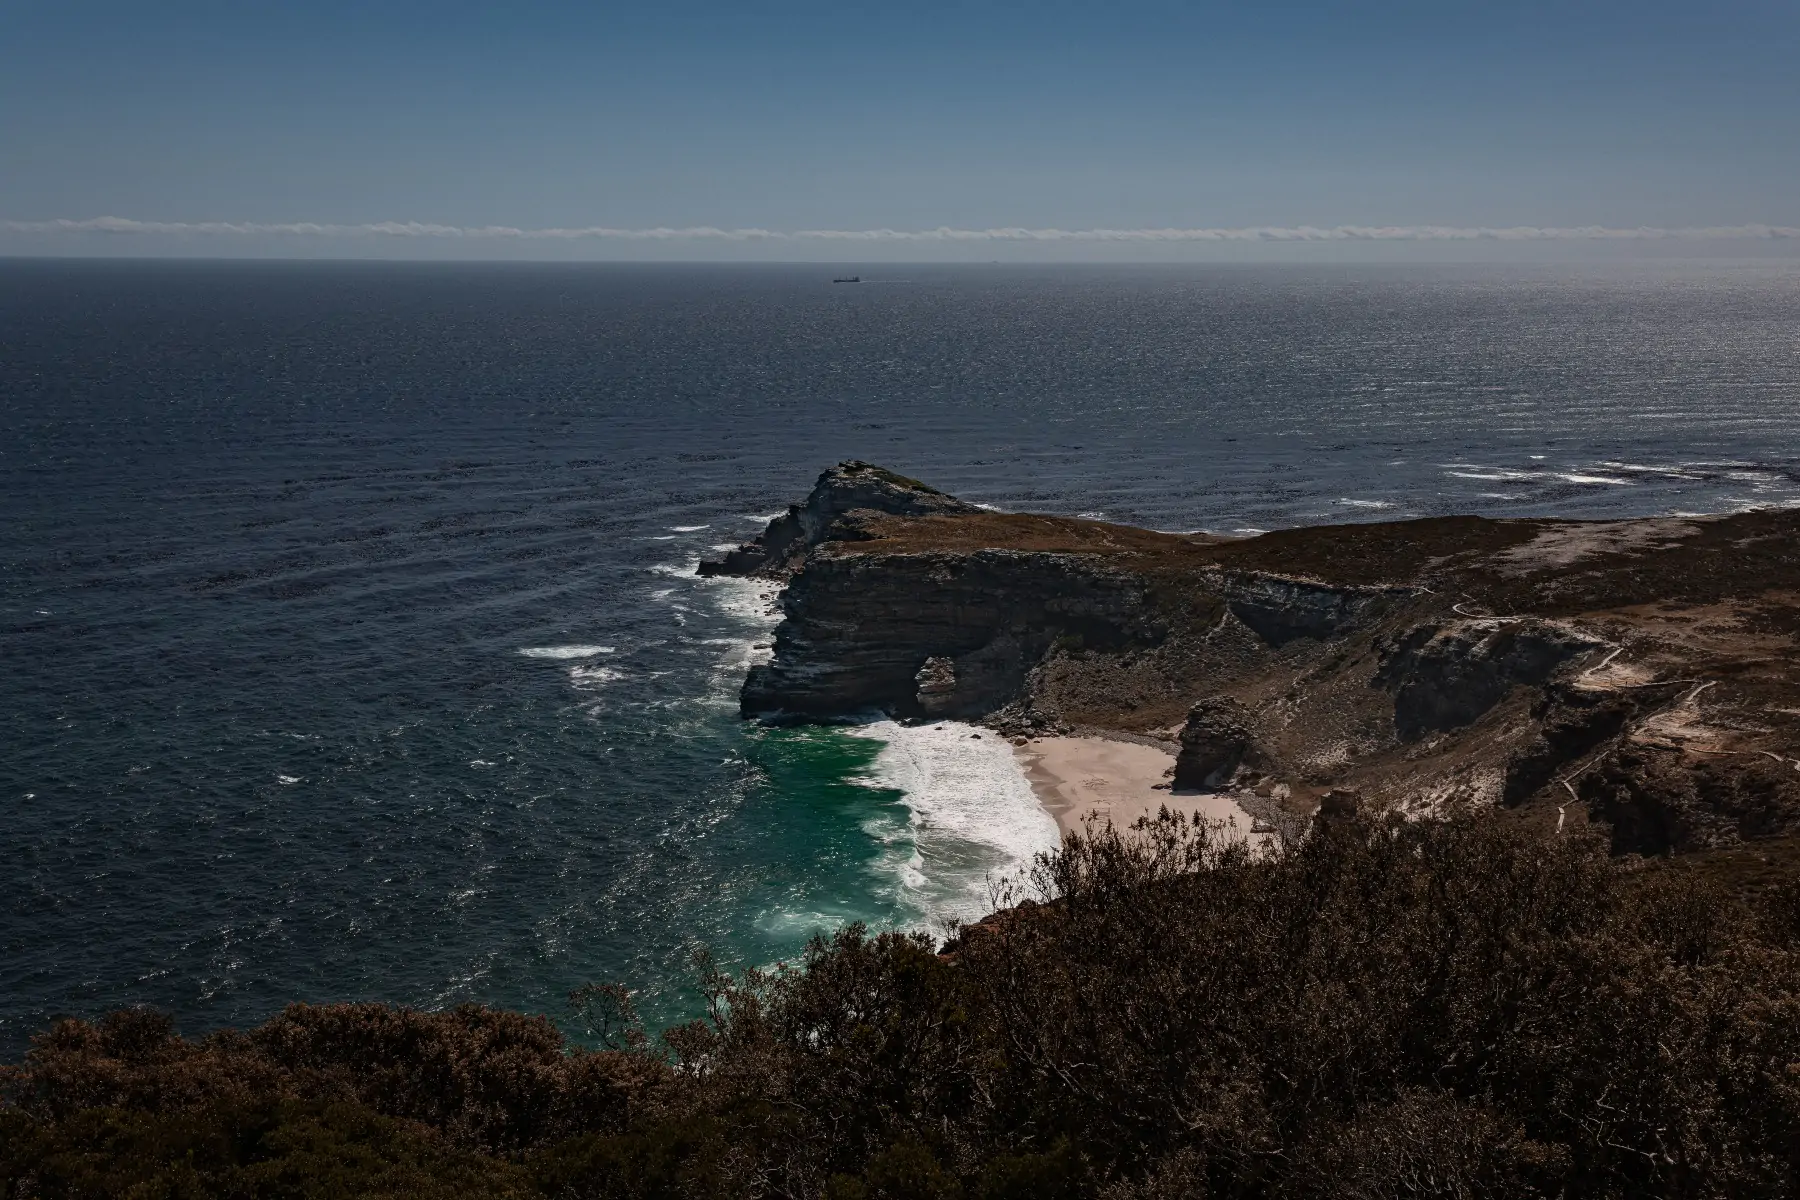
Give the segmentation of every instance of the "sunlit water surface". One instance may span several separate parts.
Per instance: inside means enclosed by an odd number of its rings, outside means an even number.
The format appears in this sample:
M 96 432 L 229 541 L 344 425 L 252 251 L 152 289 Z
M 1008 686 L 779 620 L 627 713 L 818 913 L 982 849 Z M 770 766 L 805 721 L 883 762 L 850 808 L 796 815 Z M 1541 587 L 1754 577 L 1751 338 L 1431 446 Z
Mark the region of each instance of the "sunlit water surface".
M 0 262 L 0 707 L 6 738 L 0 769 L 0 1051 L 10 1058 L 51 1017 L 146 1003 L 172 1010 L 188 1031 L 259 1020 L 288 1000 L 381 999 L 434 1007 L 472 1000 L 558 1014 L 569 989 L 595 979 L 632 985 L 654 1024 L 692 1012 L 690 953 L 704 944 L 735 965 L 791 958 L 809 933 L 849 920 L 912 927 L 982 910 L 989 882 L 1055 839 L 998 743 L 947 729 L 760 729 L 737 721 L 735 688 L 772 629 L 765 585 L 694 578 L 699 557 L 749 535 L 835 459 L 870 458 L 987 504 L 1218 532 L 1456 512 L 1600 516 L 1719 511 L 1800 501 L 1800 273 L 1791 267 L 1503 268 L 859 269 L 868 284 L 832 287 L 831 269 L 59 263 Z

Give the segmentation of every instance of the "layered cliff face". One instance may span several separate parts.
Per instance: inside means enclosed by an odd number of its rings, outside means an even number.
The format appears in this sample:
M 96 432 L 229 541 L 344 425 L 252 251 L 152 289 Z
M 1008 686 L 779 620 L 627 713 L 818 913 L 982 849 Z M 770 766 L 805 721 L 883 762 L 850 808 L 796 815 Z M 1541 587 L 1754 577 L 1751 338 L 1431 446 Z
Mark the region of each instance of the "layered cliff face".
M 770 663 L 753 669 L 741 693 L 744 714 L 769 719 L 831 719 L 879 709 L 898 717 L 983 719 L 1010 734 L 1077 725 L 1181 743 L 1180 786 L 1253 790 L 1308 813 L 1330 792 L 1413 813 L 1461 803 L 1492 805 L 1559 825 L 1590 818 L 1610 825 L 1619 851 L 1693 850 L 1800 830 L 1800 690 L 1789 667 L 1800 622 L 1800 522 L 1784 512 L 1705 520 L 1584 523 L 1463 518 L 1294 530 L 1244 540 L 1171 535 L 1091 521 L 983 511 L 862 464 L 844 464 L 736 558 L 711 568 L 786 575 L 782 621 Z
M 1036 554 L 999 549 L 960 554 L 865 555 L 824 550 L 813 555 L 786 591 L 771 662 L 752 670 L 741 695 L 744 714 L 822 717 L 879 709 L 897 716 L 982 716 L 1021 696 L 1029 673 L 1060 638 L 1115 650 L 1157 642 L 1164 631 L 1147 599 L 1145 581 L 1090 555 Z

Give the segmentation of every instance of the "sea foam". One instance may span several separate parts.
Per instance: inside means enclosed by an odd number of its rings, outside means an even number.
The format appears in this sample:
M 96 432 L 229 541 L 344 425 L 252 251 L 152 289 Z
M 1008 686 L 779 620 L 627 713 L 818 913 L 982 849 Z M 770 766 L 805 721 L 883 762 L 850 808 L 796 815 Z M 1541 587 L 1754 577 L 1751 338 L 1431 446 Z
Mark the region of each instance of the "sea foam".
M 714 662 L 703 703 L 709 708 L 726 709 L 736 708 L 738 691 L 747 670 L 769 658 L 769 638 L 782 617 L 773 602 L 776 586 L 772 581 L 731 576 L 702 576 L 697 573 L 698 557 L 679 565 L 659 564 L 649 569 L 677 581 L 675 586 L 655 590 L 650 597 L 669 607 L 678 626 L 686 627 L 688 614 L 696 610 L 684 601 L 691 601 L 703 607 L 703 615 L 723 624 L 725 637 L 698 638 L 694 644 L 722 647 Z
M 569 676 L 572 685 L 581 690 L 593 690 L 627 677 L 624 672 L 612 668 L 590 666 L 584 667 L 578 666 L 570 669 Z
M 599 645 L 568 645 L 560 646 L 523 648 L 518 651 L 520 655 L 533 658 L 562 660 L 587 658 L 616 652 L 614 647 Z
M 925 924 L 977 919 L 991 910 L 996 887 L 1009 878 L 1018 878 L 1038 854 L 1059 848 L 1059 830 L 1032 790 L 1007 742 L 993 732 L 952 721 L 916 726 L 881 720 L 849 728 L 847 732 L 884 743 L 869 771 L 868 782 L 900 791 L 907 811 L 915 853 L 904 860 L 885 859 L 900 873 L 901 896 L 921 913 Z

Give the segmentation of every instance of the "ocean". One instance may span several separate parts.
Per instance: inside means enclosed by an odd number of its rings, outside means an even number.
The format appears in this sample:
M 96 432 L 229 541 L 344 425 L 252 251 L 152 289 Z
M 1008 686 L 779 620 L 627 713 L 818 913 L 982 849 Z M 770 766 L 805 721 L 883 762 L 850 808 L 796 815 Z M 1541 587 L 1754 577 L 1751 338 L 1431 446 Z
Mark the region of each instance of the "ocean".
M 774 267 L 330 264 L 0 261 L 0 806 L 0 1057 L 12 1059 L 51 1018 L 151 1004 L 191 1033 L 260 1021 L 288 1001 L 380 1000 L 432 1007 L 474 1001 L 560 1016 L 567 992 L 588 981 L 626 983 L 653 1027 L 693 1015 L 696 950 L 737 968 L 792 960 L 810 935 L 847 921 L 926 930 L 982 912 L 993 884 L 1056 839 L 1002 744 L 950 725 L 765 729 L 737 720 L 735 689 L 772 634 L 771 585 L 695 577 L 698 559 L 753 534 L 835 460 L 861 457 L 997 508 L 1079 514 L 1166 529 L 1249 533 L 1291 525 L 1455 513 L 1613 517 L 1800 504 L 1800 264 L 1670 264 L 1594 267 Z

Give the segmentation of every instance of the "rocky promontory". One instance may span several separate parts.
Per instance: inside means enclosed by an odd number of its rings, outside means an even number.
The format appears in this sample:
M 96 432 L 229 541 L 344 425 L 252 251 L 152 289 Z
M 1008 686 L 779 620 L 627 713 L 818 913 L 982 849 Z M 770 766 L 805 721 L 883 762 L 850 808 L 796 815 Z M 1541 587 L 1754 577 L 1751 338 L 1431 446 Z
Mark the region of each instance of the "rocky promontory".
M 701 570 L 785 580 L 772 660 L 752 669 L 741 694 L 746 717 L 814 721 L 880 709 L 898 718 L 971 718 L 1012 734 L 1080 727 L 1181 743 L 1175 786 L 1235 790 L 1309 814 L 1329 792 L 1413 814 L 1456 804 L 1490 805 L 1528 820 L 1605 822 L 1620 853 L 1700 850 L 1800 832 L 1800 689 L 1790 668 L 1800 627 L 1800 517 L 1784 511 L 1601 522 L 1462 517 L 1296 529 L 1246 538 L 1169 534 L 1085 519 L 990 512 L 866 463 L 842 463 L 755 541 Z
M 799 569 L 809 551 L 827 537 L 839 519 L 853 512 L 872 512 L 900 516 L 977 513 L 981 510 L 931 488 L 920 482 L 869 464 L 851 459 L 823 472 L 806 499 L 772 520 L 760 535 L 715 561 L 703 561 L 698 568 L 700 576 L 757 576 L 783 580 Z

